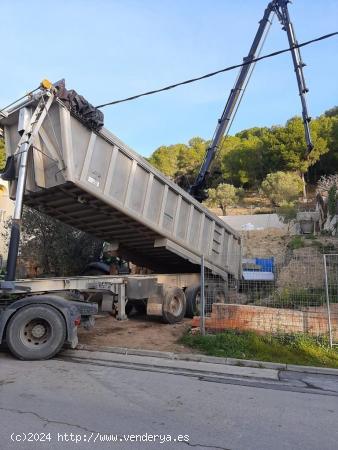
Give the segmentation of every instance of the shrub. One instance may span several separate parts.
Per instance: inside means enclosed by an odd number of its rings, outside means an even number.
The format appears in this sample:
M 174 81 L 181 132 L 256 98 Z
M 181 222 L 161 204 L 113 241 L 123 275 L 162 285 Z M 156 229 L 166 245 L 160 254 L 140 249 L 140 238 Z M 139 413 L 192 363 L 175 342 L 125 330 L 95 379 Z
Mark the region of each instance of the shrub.
M 331 186 L 328 192 L 328 207 L 329 213 L 331 217 L 335 215 L 336 214 L 337 202 L 337 187 L 335 184 Z
M 208 198 L 206 202 L 207 206 L 216 207 L 221 208 L 224 215 L 226 215 L 227 206 L 228 207 L 234 206 L 237 202 L 239 198 L 240 191 L 231 184 L 221 183 L 215 188 L 208 189 Z
M 295 173 L 291 172 L 282 172 L 281 171 L 277 172 L 268 174 L 264 181 L 262 183 L 261 188 L 264 194 L 269 198 L 273 205 L 277 206 L 289 204 L 294 204 L 303 190 L 303 182 L 301 178 Z

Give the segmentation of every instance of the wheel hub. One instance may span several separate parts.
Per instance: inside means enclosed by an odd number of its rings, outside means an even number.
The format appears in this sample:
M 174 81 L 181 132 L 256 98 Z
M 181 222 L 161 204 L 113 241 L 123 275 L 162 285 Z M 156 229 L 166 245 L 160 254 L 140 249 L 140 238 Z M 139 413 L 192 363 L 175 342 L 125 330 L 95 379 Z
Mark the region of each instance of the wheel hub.
M 174 316 L 179 315 L 181 307 L 181 303 L 179 299 L 175 296 L 171 299 L 169 306 L 169 310 Z
M 51 335 L 51 326 L 46 320 L 39 318 L 28 321 L 26 324 L 25 324 L 20 333 L 22 341 L 28 346 L 37 346 L 44 345 L 50 339 Z
M 34 338 L 40 338 L 46 333 L 46 329 L 43 324 L 38 324 L 32 327 L 31 333 Z

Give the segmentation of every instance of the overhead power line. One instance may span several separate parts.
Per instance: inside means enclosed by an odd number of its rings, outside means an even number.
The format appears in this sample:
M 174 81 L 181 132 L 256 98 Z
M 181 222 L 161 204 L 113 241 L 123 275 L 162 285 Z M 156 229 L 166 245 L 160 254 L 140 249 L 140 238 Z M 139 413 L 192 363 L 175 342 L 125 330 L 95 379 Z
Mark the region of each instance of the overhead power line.
M 170 85 L 157 89 L 138 94 L 132 96 L 117 100 L 112 101 L 96 106 L 96 108 L 102 108 L 108 106 L 126 102 L 138 99 L 138 98 L 155 94 L 173 89 L 179 86 L 186 85 L 192 83 L 229 71 L 242 67 L 246 65 L 279 55 L 290 51 L 294 48 L 300 48 L 338 35 L 338 32 L 332 32 L 332 33 L 321 36 L 316 38 L 291 47 L 274 52 L 252 59 L 246 61 L 240 64 L 233 65 L 198 77 L 193 78 Z

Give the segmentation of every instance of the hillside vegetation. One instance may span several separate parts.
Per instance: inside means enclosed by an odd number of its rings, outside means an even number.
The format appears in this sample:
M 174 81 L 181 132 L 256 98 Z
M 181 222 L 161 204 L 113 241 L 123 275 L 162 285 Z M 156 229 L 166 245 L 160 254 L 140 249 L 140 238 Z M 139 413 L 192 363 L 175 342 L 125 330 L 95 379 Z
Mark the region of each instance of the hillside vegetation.
M 338 169 L 338 106 L 327 111 L 311 122 L 311 127 L 314 149 L 307 156 L 302 120 L 298 117 L 291 118 L 284 126 L 256 127 L 242 131 L 233 136 L 229 136 L 223 139 L 208 181 L 208 188 L 215 188 L 221 183 L 229 184 L 247 189 L 258 189 L 269 174 L 277 172 L 295 172 L 309 183 L 314 184 L 322 175 L 332 173 Z M 177 144 L 159 147 L 149 158 L 150 163 L 184 187 L 191 184 L 202 162 L 207 147 L 210 142 L 198 137 L 194 137 L 186 144 Z

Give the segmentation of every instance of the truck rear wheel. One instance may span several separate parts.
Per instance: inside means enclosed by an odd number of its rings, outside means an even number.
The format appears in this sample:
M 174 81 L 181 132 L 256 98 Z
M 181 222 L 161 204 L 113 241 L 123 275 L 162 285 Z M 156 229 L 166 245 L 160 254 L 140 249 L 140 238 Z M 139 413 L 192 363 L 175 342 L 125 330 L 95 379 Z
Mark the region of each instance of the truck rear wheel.
M 197 316 L 201 314 L 201 289 L 200 285 L 192 285 L 187 288 L 185 292 L 187 304 L 186 312 L 186 316 L 192 318 L 193 316 Z M 205 313 L 209 314 L 212 310 L 212 303 L 225 303 L 227 296 L 227 288 L 221 284 L 217 285 L 210 284 L 205 290 Z
M 188 287 L 185 291 L 187 307 L 186 308 L 186 316 L 190 318 L 191 318 L 196 315 L 200 315 L 200 304 L 201 290 L 200 285 L 193 285 Z
M 11 318 L 7 326 L 6 335 L 6 342 L 11 352 L 18 358 L 24 360 L 39 360 L 48 359 L 54 356 L 62 347 L 65 341 L 66 335 L 66 327 L 64 319 L 60 312 L 48 305 L 29 305 L 18 310 Z
M 166 288 L 163 301 L 162 316 L 165 323 L 173 324 L 179 322 L 184 318 L 186 310 L 186 298 L 183 290 L 177 287 Z

